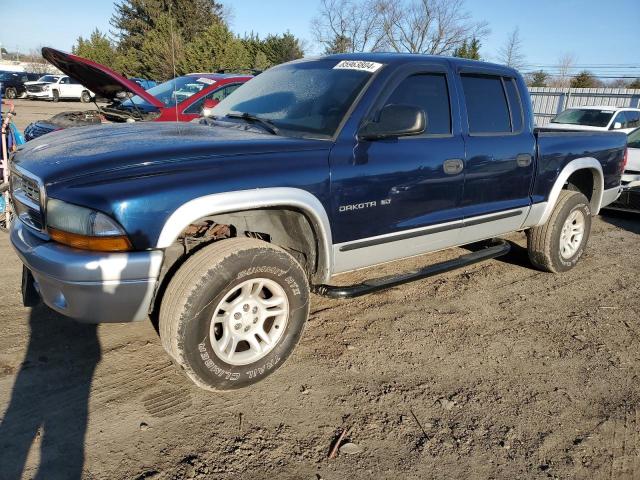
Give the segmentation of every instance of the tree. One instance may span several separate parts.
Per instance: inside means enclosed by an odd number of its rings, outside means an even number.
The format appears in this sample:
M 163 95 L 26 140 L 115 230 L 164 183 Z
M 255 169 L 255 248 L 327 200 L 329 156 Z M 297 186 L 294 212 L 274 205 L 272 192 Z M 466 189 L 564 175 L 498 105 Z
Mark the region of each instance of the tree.
M 640 89 L 640 78 L 638 78 L 634 80 L 627 85 L 627 88 L 634 89 Z
M 330 43 L 326 45 L 324 54 L 328 55 L 342 53 L 347 53 L 352 51 L 352 44 L 349 38 L 345 36 L 341 35 L 336 35 Z
M 473 37 L 469 43 L 466 39 L 463 41 L 462 45 L 455 49 L 452 56 L 469 59 L 476 60 L 480 60 L 480 55 L 479 51 L 480 47 L 480 42 L 477 38 Z
M 378 9 L 384 34 L 384 40 L 390 49 L 398 52 L 421 53 L 436 55 L 444 55 L 451 54 L 467 40 L 471 38 L 481 39 L 488 34 L 487 23 L 473 21 L 469 13 L 464 10 L 464 0 L 378 0 Z
M 163 14 L 171 15 L 175 22 L 175 26 L 182 32 L 183 40 L 191 41 L 199 34 L 207 29 L 214 22 L 222 21 L 226 13 L 224 7 L 215 0 L 120 0 L 115 6 L 115 12 L 110 21 L 121 46 L 125 48 L 142 45 L 144 34 L 156 27 L 156 24 Z
M 550 81 L 550 86 L 557 87 L 568 87 L 571 82 L 571 70 L 573 69 L 576 62 L 576 58 L 574 54 L 570 53 L 564 53 L 558 60 L 556 67 L 557 71 L 558 71 L 557 76 L 551 83 Z
M 592 88 L 600 86 L 600 82 L 588 71 L 584 70 L 578 74 L 572 79 L 570 84 L 571 88 Z
M 183 56 L 179 62 L 179 68 L 181 72 L 230 70 L 248 70 L 251 66 L 251 58 L 242 41 L 234 36 L 225 25 L 220 22 L 215 22 L 185 47 Z
M 173 18 L 167 14 L 160 14 L 155 23 L 155 27 L 146 34 L 139 50 L 126 52 L 131 62 L 132 70 L 124 72 L 131 75 L 141 76 L 161 81 L 169 79 L 180 73 L 178 61 L 182 58 L 184 50 L 184 43 L 181 30 L 173 25 Z
M 276 65 L 304 57 L 304 51 L 299 39 L 289 32 L 287 32 L 281 35 L 270 35 L 266 37 L 262 43 L 261 49 L 264 53 L 269 61 L 270 65 Z
M 542 70 L 534 72 L 528 76 L 528 87 L 546 87 L 548 80 L 548 74 Z
M 499 61 L 508 66 L 519 70 L 525 66 L 525 57 L 522 51 L 522 44 L 519 33 L 519 27 L 517 27 L 508 35 L 506 42 L 499 51 Z
M 91 34 L 89 38 L 85 39 L 81 36 L 77 38 L 76 44 L 71 48 L 74 54 L 112 68 L 116 68 L 116 53 L 115 48 L 110 39 L 96 28 Z
M 384 43 L 384 33 L 379 15 L 382 0 L 321 0 L 317 15 L 312 19 L 311 26 L 312 33 L 316 41 L 325 47 L 327 52 L 337 53 L 375 51 L 383 49 Z

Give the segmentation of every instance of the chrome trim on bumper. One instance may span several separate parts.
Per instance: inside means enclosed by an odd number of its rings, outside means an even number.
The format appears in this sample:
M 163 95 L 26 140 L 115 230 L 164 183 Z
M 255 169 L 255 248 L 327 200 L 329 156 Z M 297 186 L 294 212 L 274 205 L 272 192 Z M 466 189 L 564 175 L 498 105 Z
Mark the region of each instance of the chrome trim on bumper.
M 21 260 L 32 273 L 43 301 L 51 308 L 66 316 L 87 323 L 118 322 L 128 322 L 146 319 L 150 308 L 163 258 L 163 252 L 159 250 L 139 252 L 115 253 L 104 253 L 79 250 L 42 240 L 32 233 L 20 222 L 13 222 L 11 232 L 11 239 L 13 246 Z

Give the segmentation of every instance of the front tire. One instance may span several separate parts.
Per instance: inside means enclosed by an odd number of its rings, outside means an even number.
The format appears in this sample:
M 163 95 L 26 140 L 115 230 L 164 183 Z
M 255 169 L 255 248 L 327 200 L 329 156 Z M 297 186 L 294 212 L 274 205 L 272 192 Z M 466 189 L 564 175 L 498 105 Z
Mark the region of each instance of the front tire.
M 5 89 L 5 97 L 10 100 L 18 98 L 17 97 L 17 92 L 15 88 L 11 87 Z
M 91 101 L 91 97 L 88 91 L 83 91 L 81 94 L 81 95 L 80 99 L 82 103 L 88 103 Z
M 201 250 L 186 261 L 169 283 L 160 308 L 159 323 L 160 335 L 164 348 L 192 381 L 204 389 L 215 391 L 231 390 L 249 386 L 265 378 L 279 368 L 289 356 L 301 337 L 309 313 L 309 288 L 306 275 L 299 263 L 283 249 L 255 239 L 228 239 L 213 244 Z
M 53 90 L 52 93 L 52 101 L 58 103 L 60 99 L 59 91 L 55 90 Z
M 533 265 L 541 270 L 556 273 L 568 271 L 575 266 L 584 253 L 590 233 L 591 225 L 591 211 L 588 199 L 581 192 L 562 190 L 550 217 L 544 225 L 530 229 L 527 233 L 529 258 Z

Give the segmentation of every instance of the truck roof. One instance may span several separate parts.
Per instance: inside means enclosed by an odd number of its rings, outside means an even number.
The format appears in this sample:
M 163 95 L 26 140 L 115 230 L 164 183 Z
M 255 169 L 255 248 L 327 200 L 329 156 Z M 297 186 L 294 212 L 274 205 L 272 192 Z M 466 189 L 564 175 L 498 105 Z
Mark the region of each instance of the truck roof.
M 494 70 L 500 70 L 512 75 L 518 74 L 517 70 L 507 66 L 488 62 L 448 56 L 404 53 L 386 52 L 375 52 L 373 53 L 350 53 L 329 55 L 321 58 L 330 58 L 338 60 L 353 60 L 368 61 L 388 64 L 392 64 L 414 62 L 426 62 L 440 64 L 444 65 L 448 64 L 454 67 L 489 67 Z

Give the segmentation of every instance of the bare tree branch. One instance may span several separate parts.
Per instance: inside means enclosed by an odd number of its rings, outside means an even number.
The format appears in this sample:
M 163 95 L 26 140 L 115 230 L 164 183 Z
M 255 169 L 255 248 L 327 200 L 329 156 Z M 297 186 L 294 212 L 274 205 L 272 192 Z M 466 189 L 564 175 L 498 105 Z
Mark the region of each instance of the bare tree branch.
M 486 22 L 473 21 L 469 13 L 464 10 L 464 0 L 378 0 L 378 8 L 387 45 L 393 50 L 399 52 L 422 53 L 437 55 L 450 54 L 465 41 L 473 37 L 480 39 L 488 35 L 488 28 Z
M 382 48 L 384 36 L 378 17 L 378 5 L 376 0 L 321 0 L 318 14 L 312 19 L 311 26 L 312 33 L 316 41 L 324 46 L 327 51 L 334 51 L 339 44 L 338 50 L 349 52 L 377 51 Z
M 559 87 L 569 87 L 571 82 L 572 74 L 571 76 L 571 71 L 575 65 L 577 60 L 575 54 L 571 53 L 564 53 L 558 60 L 557 67 L 558 74 L 556 78 L 551 82 L 550 81 L 550 86 Z
M 525 57 L 522 51 L 522 44 L 519 33 L 519 27 L 516 27 L 509 35 L 505 44 L 499 49 L 499 62 L 516 69 L 521 69 L 526 65 L 525 61 Z

